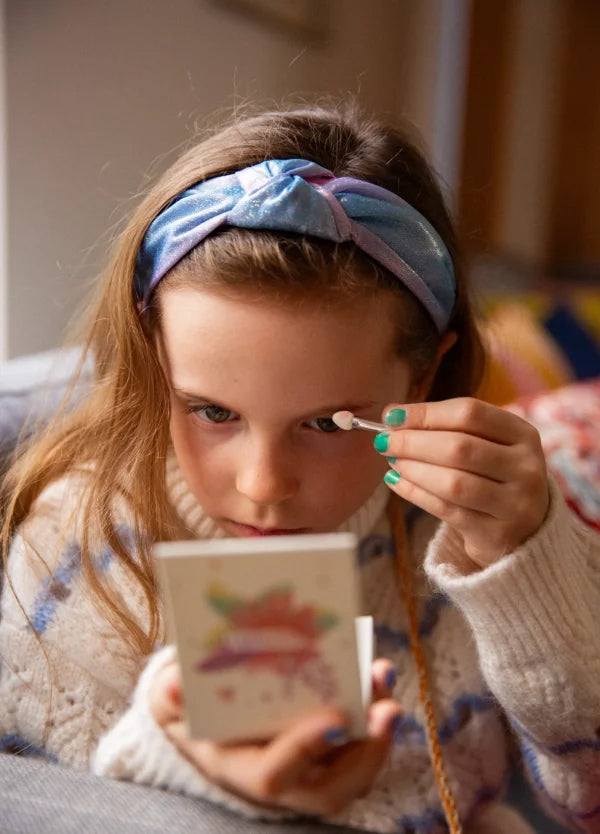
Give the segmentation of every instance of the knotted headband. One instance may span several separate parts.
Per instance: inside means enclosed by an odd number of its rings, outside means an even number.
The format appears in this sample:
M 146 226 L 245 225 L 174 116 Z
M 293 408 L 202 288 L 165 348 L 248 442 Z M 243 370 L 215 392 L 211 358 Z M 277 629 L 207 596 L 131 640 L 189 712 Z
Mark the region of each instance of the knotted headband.
M 442 239 L 428 221 L 413 207 L 394 193 L 368 182 L 347 177 L 337 177 L 330 171 L 312 162 L 300 159 L 266 161 L 230 174 L 205 180 L 184 191 L 154 219 L 147 230 L 138 254 L 135 275 L 135 288 L 142 310 L 146 307 L 153 291 L 163 276 L 191 250 L 219 227 L 226 225 L 242 228 L 270 230 L 308 235 L 336 242 L 350 241 L 397 277 L 416 297 L 429 313 L 440 332 L 446 329 L 454 305 L 456 289 L 452 260 Z

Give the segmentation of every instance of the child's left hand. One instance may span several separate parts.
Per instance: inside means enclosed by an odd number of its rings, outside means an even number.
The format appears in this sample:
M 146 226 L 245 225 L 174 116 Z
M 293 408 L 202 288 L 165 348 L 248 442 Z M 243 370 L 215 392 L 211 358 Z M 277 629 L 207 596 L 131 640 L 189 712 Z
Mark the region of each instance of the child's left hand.
M 400 705 L 392 698 L 397 674 L 389 660 L 380 657 L 372 663 L 373 698 L 367 714 L 367 736 L 354 741 L 347 739 L 348 717 L 332 706 L 317 707 L 297 719 L 290 727 L 263 743 L 218 743 L 190 737 L 183 720 L 183 712 L 180 668 L 176 661 L 169 662 L 156 675 L 150 690 L 149 704 L 154 720 L 180 752 L 202 775 L 231 792 L 260 805 L 293 810 L 303 814 L 329 815 L 338 813 L 354 800 L 367 794 L 388 758 L 393 739 L 394 725 L 401 715 Z
M 540 527 L 548 511 L 549 493 L 546 466 L 539 434 L 533 426 L 512 413 L 473 398 L 457 398 L 452 400 L 387 406 L 383 419 L 390 428 L 389 433 L 377 435 L 376 450 L 397 460 L 390 464 L 399 477 L 396 483 L 390 483 L 393 473 L 386 474 L 386 481 L 398 495 L 444 521 L 461 535 L 467 555 L 478 567 L 486 567 L 516 548 Z M 392 427 L 394 416 L 402 417 L 402 410 L 407 416 L 397 428 Z M 388 436 L 387 449 L 380 438 Z

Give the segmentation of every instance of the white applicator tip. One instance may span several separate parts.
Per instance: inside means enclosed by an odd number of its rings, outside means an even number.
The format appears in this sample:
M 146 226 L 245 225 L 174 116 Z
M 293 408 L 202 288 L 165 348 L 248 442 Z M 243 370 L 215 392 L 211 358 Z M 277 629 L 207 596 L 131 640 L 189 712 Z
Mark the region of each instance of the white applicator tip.
M 353 422 L 354 416 L 352 412 L 345 410 L 334 412 L 332 418 L 333 422 L 340 428 L 347 431 L 353 429 Z
M 388 427 L 383 424 L 356 417 L 351 411 L 343 410 L 334 413 L 332 417 L 333 422 L 340 428 L 344 430 L 359 429 L 378 432 L 389 431 Z

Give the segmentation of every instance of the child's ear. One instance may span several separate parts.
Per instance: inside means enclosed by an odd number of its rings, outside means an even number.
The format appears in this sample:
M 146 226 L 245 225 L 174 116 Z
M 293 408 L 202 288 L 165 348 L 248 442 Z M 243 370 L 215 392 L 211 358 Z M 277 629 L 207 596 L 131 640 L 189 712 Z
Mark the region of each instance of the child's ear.
M 453 331 L 448 331 L 442 338 L 438 347 L 435 358 L 431 364 L 421 376 L 412 382 L 409 393 L 409 401 L 414 402 L 421 402 L 426 400 L 443 356 L 450 350 L 457 341 L 458 337 L 457 333 Z

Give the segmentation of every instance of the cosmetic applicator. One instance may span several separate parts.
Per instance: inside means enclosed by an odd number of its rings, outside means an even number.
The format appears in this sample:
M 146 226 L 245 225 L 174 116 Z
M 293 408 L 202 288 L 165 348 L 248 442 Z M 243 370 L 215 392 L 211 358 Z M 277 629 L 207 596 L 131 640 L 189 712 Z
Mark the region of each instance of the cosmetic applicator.
M 332 417 L 333 422 L 340 428 L 344 430 L 360 429 L 369 431 L 380 432 L 384 432 L 389 431 L 389 427 L 383 424 L 356 417 L 351 411 L 343 410 L 334 413 Z

